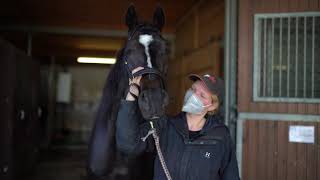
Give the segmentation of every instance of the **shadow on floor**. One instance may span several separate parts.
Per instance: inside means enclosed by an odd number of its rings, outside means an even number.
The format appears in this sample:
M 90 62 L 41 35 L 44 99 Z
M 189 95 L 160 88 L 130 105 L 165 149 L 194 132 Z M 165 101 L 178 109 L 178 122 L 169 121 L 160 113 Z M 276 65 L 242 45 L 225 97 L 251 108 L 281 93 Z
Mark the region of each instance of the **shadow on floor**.
M 60 148 L 54 149 L 49 151 L 43 152 L 41 154 L 39 162 L 33 175 L 26 179 L 28 180 L 85 180 L 86 176 L 85 165 L 87 157 L 87 149 L 71 149 L 73 150 L 67 149 Z

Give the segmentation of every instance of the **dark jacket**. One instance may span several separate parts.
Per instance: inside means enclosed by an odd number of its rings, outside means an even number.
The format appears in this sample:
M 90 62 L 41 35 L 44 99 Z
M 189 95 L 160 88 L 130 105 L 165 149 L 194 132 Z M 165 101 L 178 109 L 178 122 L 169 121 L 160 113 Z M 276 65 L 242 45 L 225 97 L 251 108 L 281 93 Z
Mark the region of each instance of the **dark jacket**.
M 185 113 L 181 113 L 175 117 L 165 117 L 157 120 L 155 123 L 158 134 L 160 138 L 160 145 L 171 176 L 173 180 L 238 180 L 239 176 L 237 162 L 228 129 L 224 124 L 218 122 L 214 117 L 208 118 L 203 128 L 198 135 L 192 139 L 189 138 L 189 133 Z M 123 152 L 131 154 L 139 154 L 145 151 L 154 150 L 154 143 L 151 135 L 145 143 L 140 138 L 146 135 L 151 126 L 143 120 L 139 112 L 137 103 L 123 100 L 120 106 L 116 127 L 116 135 L 117 147 Z M 154 180 L 165 180 L 166 177 L 157 156 L 154 165 Z

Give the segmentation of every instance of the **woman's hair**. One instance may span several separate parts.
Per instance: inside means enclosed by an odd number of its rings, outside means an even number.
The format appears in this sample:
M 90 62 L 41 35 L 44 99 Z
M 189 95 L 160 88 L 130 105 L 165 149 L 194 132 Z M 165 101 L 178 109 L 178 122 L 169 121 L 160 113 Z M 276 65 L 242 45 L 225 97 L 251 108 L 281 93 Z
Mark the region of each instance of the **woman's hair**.
M 218 98 L 219 105 L 218 103 L 218 107 L 214 110 L 212 111 L 208 111 L 206 115 L 204 116 L 207 118 L 213 117 L 215 119 L 219 122 L 222 123 L 224 122 L 224 108 L 223 103 L 220 102 Z M 219 97 L 215 97 L 215 95 L 212 95 L 212 97 L 213 101 Z
M 211 111 L 209 111 L 206 113 L 210 116 L 217 114 L 219 112 L 220 106 L 219 99 L 217 95 L 213 94 L 212 96 L 211 94 L 212 101 L 217 101 L 218 102 L 218 106 L 215 110 Z

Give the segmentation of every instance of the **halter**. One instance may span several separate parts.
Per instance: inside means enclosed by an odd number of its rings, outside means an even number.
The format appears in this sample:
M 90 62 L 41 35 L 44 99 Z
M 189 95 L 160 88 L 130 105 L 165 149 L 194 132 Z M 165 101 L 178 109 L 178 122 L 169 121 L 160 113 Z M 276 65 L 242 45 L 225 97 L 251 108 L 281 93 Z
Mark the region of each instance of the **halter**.
M 125 61 L 125 66 L 130 79 L 133 79 L 134 77 L 141 76 L 145 75 L 152 74 L 156 75 L 160 80 L 161 86 L 163 89 L 167 89 L 165 87 L 165 84 L 162 76 L 160 72 L 157 70 L 153 68 L 145 67 L 142 69 L 132 74 L 129 67 L 131 65 Z

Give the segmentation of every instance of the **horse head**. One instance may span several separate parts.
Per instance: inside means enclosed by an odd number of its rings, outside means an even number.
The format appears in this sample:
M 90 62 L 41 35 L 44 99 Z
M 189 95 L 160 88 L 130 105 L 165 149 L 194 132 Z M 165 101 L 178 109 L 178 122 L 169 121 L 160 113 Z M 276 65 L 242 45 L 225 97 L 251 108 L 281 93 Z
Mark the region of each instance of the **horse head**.
M 126 24 L 128 28 L 128 39 L 125 47 L 123 50 L 124 63 L 128 73 L 132 78 L 131 71 L 137 67 L 143 67 L 145 68 L 132 76 L 142 75 L 141 84 L 140 88 L 141 92 L 138 101 L 139 107 L 144 118 L 147 119 L 154 119 L 163 116 L 165 112 L 165 107 L 168 103 L 168 95 L 165 90 L 165 84 L 163 80 L 167 73 L 168 56 L 169 52 L 168 43 L 160 34 L 165 22 L 164 11 L 159 7 L 155 10 L 152 23 L 144 22 L 139 22 L 137 14 L 133 5 L 132 5 L 127 9 L 126 20 Z

